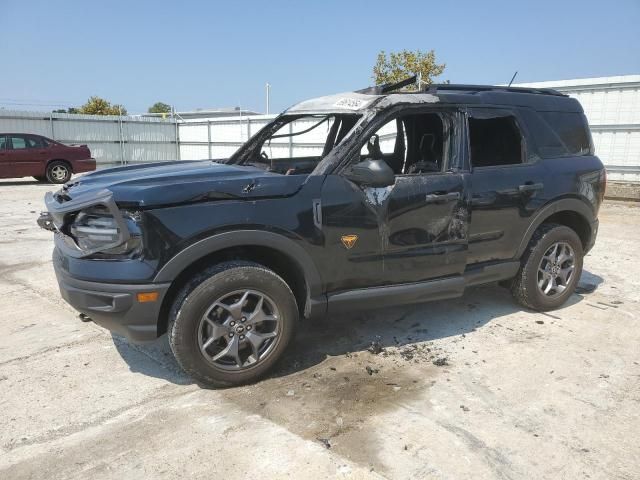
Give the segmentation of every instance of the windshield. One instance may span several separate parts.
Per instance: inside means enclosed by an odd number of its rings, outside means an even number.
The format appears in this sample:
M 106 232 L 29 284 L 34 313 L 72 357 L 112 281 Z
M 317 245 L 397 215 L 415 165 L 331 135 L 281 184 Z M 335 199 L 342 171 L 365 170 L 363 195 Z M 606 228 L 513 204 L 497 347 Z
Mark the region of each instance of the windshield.
M 359 119 L 360 115 L 329 113 L 327 114 L 282 115 L 269 124 L 247 143 L 230 159 L 230 163 L 234 163 L 254 166 L 270 172 L 288 175 L 308 174 L 312 172 L 320 161 L 336 147 L 347 135 L 353 128 Z

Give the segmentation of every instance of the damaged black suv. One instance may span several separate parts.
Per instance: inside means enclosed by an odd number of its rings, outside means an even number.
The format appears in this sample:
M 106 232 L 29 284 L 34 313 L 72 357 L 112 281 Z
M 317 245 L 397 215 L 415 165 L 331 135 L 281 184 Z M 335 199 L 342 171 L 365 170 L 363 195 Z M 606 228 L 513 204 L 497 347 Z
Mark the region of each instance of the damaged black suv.
M 312 319 L 341 311 L 414 303 L 461 296 L 468 286 L 501 280 L 523 306 L 543 311 L 561 306 L 573 292 L 581 274 L 584 255 L 594 244 L 598 227 L 597 214 L 604 195 L 605 171 L 594 150 L 585 115 L 578 101 L 552 90 L 442 84 L 413 92 L 398 91 L 399 84 L 318 98 L 292 106 L 257 133 L 227 160 L 182 161 L 108 169 L 86 175 L 45 196 L 47 210 L 38 224 L 55 232 L 54 266 L 63 299 L 95 322 L 136 342 L 152 340 L 167 332 L 176 359 L 187 373 L 207 385 L 228 386 L 255 380 L 270 369 L 289 344 L 301 318 Z

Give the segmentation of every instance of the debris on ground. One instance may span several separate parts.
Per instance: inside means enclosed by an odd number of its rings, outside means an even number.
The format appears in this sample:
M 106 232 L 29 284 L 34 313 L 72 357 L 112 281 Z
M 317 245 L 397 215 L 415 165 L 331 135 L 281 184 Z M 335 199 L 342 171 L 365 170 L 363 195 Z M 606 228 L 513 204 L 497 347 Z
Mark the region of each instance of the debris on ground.
M 375 372 L 375 374 L 379 373 L 379 369 L 375 369 L 370 367 L 371 366 L 366 366 L 365 368 L 367 372 L 370 376 L 374 374 Z
M 377 355 L 381 353 L 385 350 L 381 342 L 381 337 L 376 335 L 375 340 L 372 341 L 367 349 L 371 354 Z
M 467 406 L 463 405 L 460 405 L 460 409 L 461 408 L 463 412 L 469 412 L 470 410 Z
M 295 391 L 293 390 L 289 390 L 286 395 L 289 396 L 293 396 L 295 395 Z
M 316 439 L 326 447 L 324 448 L 330 449 L 331 447 L 331 445 L 329 439 L 323 438 L 318 438 Z
M 434 359 L 432 363 L 436 366 L 445 366 L 449 365 L 448 363 L 448 359 L 445 357 Z
M 536 320 L 536 323 L 539 324 L 544 324 L 544 321 L 542 320 Z

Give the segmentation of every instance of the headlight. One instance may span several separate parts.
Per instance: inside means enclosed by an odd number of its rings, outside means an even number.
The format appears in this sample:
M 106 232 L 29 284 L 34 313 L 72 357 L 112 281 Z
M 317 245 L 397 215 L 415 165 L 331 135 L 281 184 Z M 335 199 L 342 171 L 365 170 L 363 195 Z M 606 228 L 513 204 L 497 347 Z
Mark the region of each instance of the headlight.
M 120 212 L 123 220 L 116 219 L 107 209 L 93 208 L 78 213 L 69 228 L 69 232 L 80 249 L 87 254 L 96 253 L 115 255 L 121 255 L 139 252 L 142 246 L 139 214 L 124 211 Z

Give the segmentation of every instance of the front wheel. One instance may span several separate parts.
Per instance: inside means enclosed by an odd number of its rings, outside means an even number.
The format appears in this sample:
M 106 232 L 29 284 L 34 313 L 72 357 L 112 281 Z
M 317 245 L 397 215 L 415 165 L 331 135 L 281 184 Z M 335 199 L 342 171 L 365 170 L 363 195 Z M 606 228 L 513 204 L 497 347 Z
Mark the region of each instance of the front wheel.
M 556 224 L 543 224 L 535 233 L 522 260 L 522 265 L 511 286 L 512 293 L 516 300 L 524 306 L 539 311 L 551 310 L 560 307 L 574 291 L 582 272 L 583 262 L 583 249 L 581 241 L 575 231 L 568 227 Z
M 176 300 L 171 311 L 168 331 L 171 348 L 178 362 L 185 372 L 201 383 L 215 387 L 225 387 L 243 384 L 257 380 L 269 370 L 282 355 L 294 334 L 298 318 L 297 304 L 289 286 L 274 272 L 260 265 L 248 262 L 226 262 L 208 269 L 188 283 Z

